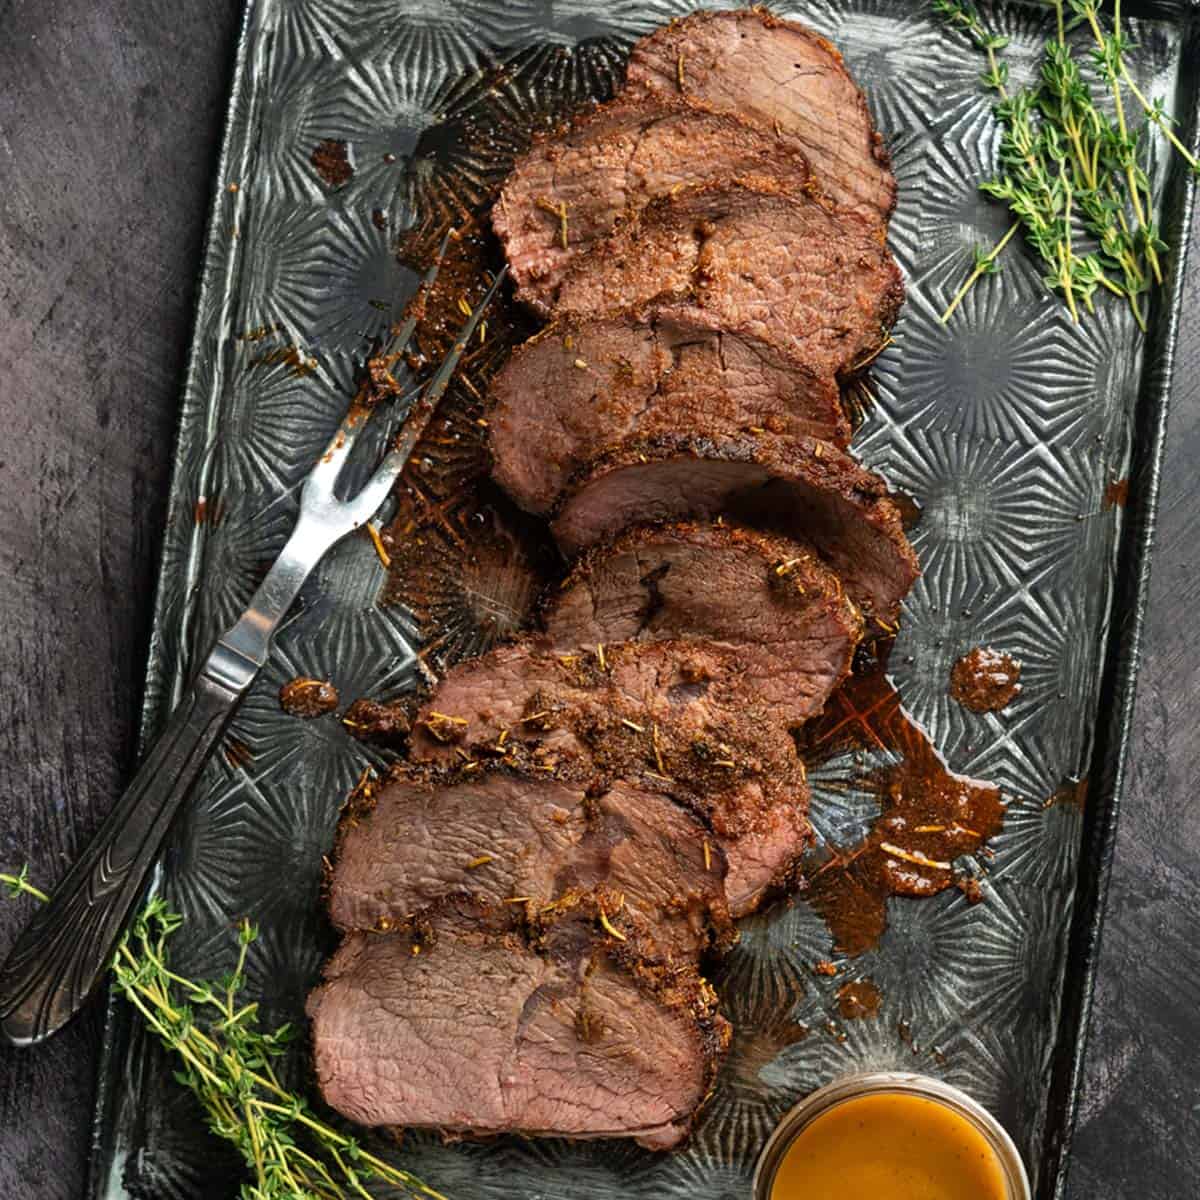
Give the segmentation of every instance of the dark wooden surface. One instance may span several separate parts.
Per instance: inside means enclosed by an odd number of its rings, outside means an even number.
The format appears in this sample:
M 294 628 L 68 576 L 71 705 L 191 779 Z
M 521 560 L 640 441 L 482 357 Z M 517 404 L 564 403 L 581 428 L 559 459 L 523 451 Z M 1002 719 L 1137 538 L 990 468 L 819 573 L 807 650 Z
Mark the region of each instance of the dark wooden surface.
M 151 602 L 193 292 L 230 68 L 239 0 L 0 0 L 0 628 L 0 868 L 29 859 L 35 879 L 54 881 L 112 800 L 132 768 Z M 1200 439 L 1200 256 L 1195 254 L 1183 329 L 1138 715 L 1133 779 L 1122 820 L 1070 1192 L 1078 1200 L 1192 1197 L 1200 1177 L 1200 1111 L 1195 1080 L 1200 1022 L 1200 953 L 1191 920 L 1200 907 L 1200 810 L 1193 781 L 1200 651 L 1188 614 L 1200 599 L 1200 497 L 1192 486 Z M 35 1053 L 0 1050 L 0 1195 L 74 1199 L 83 1189 L 100 1021 L 96 1013 Z M 7 948 L 20 922 L 21 905 L 0 903 L 0 951 Z

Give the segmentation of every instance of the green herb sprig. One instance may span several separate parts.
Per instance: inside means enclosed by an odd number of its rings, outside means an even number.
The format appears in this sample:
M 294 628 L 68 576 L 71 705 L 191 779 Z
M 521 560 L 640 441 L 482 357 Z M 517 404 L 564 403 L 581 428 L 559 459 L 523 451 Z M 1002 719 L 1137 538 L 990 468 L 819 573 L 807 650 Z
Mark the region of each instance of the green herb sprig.
M 1098 253 L 1087 256 L 1085 269 L 1090 281 L 1128 299 L 1139 325 L 1145 326 L 1139 298 L 1150 284 L 1127 225 L 1122 197 L 1114 177 L 1124 169 L 1113 152 L 1119 138 L 1110 121 L 1096 107 L 1065 37 L 1065 23 L 1061 0 L 1055 2 L 1059 36 L 1047 42 L 1042 69 L 1042 86 L 1037 100 L 1044 120 L 1053 128 L 1059 129 L 1068 149 L 1067 160 L 1077 209 L 1085 229 L 1098 241 Z M 1118 283 L 1109 278 L 1114 271 L 1121 277 Z
M 390 1183 L 432 1200 L 445 1199 L 414 1177 L 368 1152 L 352 1137 L 318 1118 L 304 1099 L 284 1088 L 274 1067 L 294 1036 L 289 1024 L 266 1033 L 257 1029 L 258 1004 L 241 999 L 248 950 L 258 935 L 254 926 L 243 920 L 238 929 L 239 956 L 233 972 L 218 982 L 193 982 L 170 969 L 167 941 L 183 922 L 160 898 L 151 898 L 120 943 L 111 967 L 115 986 L 138 1012 L 147 1026 L 181 1064 L 174 1078 L 195 1094 L 213 1131 L 236 1146 L 253 1175 L 240 1191 L 244 1200 L 343 1200 L 350 1195 L 370 1199 L 367 1181 Z M 27 866 L 15 875 L 0 873 L 0 881 L 14 897 L 27 894 L 46 902 L 48 896 L 29 882 Z
M 943 323 L 947 322 L 972 287 L 983 275 L 998 273 L 1000 269 L 999 256 L 1020 227 L 1020 222 L 1013 224 L 1000 241 L 989 250 L 982 246 L 976 246 L 974 250 L 974 262 L 973 269 L 946 308 L 941 319 Z
M 48 902 L 49 896 L 29 882 L 28 875 L 28 864 L 24 864 L 17 875 L 0 873 L 0 886 L 4 886 L 11 897 L 16 898 L 24 894 L 30 895 L 42 902 Z
M 1103 288 L 1126 299 L 1140 328 L 1146 329 L 1145 293 L 1163 278 L 1161 255 L 1167 249 L 1154 220 L 1154 197 L 1145 163 L 1148 127 L 1157 127 L 1194 172 L 1200 173 L 1200 163 L 1176 136 L 1161 101 L 1149 101 L 1131 76 L 1125 56 L 1130 46 L 1121 29 L 1120 0 L 1115 0 L 1112 32 L 1105 31 L 1097 0 L 1052 0 L 1057 34 L 1047 40 L 1038 86 L 1013 91 L 1002 53 L 1009 39 L 989 33 L 968 0 L 932 0 L 933 9 L 947 25 L 964 33 L 988 63 L 980 82 L 996 94 L 995 110 L 1001 133 L 998 176 L 981 184 L 982 190 L 1006 203 L 1045 268 L 1045 285 L 1061 294 L 1074 320 L 1078 321 L 1080 306 L 1093 311 L 1095 290 Z M 1110 118 L 1097 105 L 1066 35 L 1081 23 L 1090 29 L 1095 43 L 1091 58 L 1113 98 L 1114 116 Z M 991 252 L 976 248 L 972 271 L 941 317 L 945 322 L 978 279 L 999 269 L 998 256 L 1013 235 L 1012 228 Z M 1096 246 L 1084 252 L 1077 248 L 1072 227 L 1077 219 Z M 1126 103 L 1127 91 L 1143 114 L 1142 128 L 1134 129 Z

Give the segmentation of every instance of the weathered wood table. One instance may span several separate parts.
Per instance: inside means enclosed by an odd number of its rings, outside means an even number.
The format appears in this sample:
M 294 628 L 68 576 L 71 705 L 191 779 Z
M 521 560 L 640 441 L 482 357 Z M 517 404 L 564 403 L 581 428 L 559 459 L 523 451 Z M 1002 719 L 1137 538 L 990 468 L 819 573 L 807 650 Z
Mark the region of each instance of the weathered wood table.
M 0 0 L 0 864 L 29 860 L 36 879 L 58 877 L 130 774 L 181 375 L 190 331 L 191 304 L 240 8 L 239 0 L 87 0 Z M 1200 1172 L 1200 1108 L 1194 1075 L 1200 1026 L 1200 940 L 1191 924 L 1200 907 L 1200 804 L 1196 800 L 1193 754 L 1200 754 L 1200 646 L 1189 615 L 1200 602 L 1200 491 L 1193 485 L 1200 452 L 1200 254 L 1194 254 L 1183 330 L 1137 719 L 1136 760 L 1121 827 L 1071 1189 L 1079 1200 L 1175 1199 L 1195 1195 Z M 96 1012 L 37 1053 L 0 1050 L 0 1194 L 48 1200 L 79 1197 L 84 1185 L 99 1023 Z M 9 946 L 20 917 L 15 907 L 0 906 L 0 949 Z

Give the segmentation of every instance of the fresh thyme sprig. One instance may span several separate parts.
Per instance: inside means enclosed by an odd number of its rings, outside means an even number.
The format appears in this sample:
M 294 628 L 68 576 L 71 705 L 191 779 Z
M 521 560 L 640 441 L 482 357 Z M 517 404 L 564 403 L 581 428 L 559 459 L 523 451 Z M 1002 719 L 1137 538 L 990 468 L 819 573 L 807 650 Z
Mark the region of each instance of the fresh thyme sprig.
M 1200 175 L 1200 160 L 1183 143 L 1174 132 L 1172 126 L 1178 122 L 1166 114 L 1162 99 L 1151 100 L 1146 97 L 1129 71 L 1127 64 L 1122 57 L 1119 63 L 1121 78 L 1142 109 L 1147 120 L 1158 128 L 1172 147 L 1184 160 L 1193 172 Z M 1119 17 L 1119 2 L 1116 10 Z
M 947 307 L 941 319 L 944 324 L 952 315 L 971 288 L 983 275 L 998 273 L 1000 266 L 997 258 L 1020 227 L 1020 222 L 1013 224 L 1000 241 L 990 251 L 979 245 L 974 249 L 974 268 Z
M 12 897 L 16 898 L 23 894 L 28 894 L 43 902 L 50 900 L 48 895 L 29 882 L 28 877 L 28 864 L 24 864 L 21 869 L 16 875 L 4 873 L 0 873 L 0 885 L 4 886 Z
M 1088 24 L 1097 44 L 1091 57 L 1108 86 L 1113 98 L 1116 122 L 1106 126 L 1105 152 L 1110 164 L 1109 187 L 1112 214 L 1117 218 L 1120 237 L 1135 259 L 1142 262 L 1157 284 L 1162 282 L 1162 272 L 1158 251 L 1165 248 L 1153 219 L 1154 202 L 1149 178 L 1139 159 L 1141 136 L 1131 130 L 1126 114 L 1122 83 L 1128 72 L 1123 56 L 1128 44 L 1121 33 L 1119 0 L 1114 11 L 1114 31 L 1108 35 L 1100 25 L 1098 5 L 1092 0 L 1070 0 L 1073 11 Z M 1131 214 L 1127 220 L 1124 204 L 1112 180 L 1123 176 Z M 1126 289 L 1135 305 L 1135 315 L 1141 315 L 1135 303 L 1138 291 Z M 1062 0 L 1054 0 L 1061 7 Z
M 238 929 L 239 956 L 233 972 L 218 982 L 193 982 L 170 969 L 167 942 L 183 922 L 160 897 L 150 899 L 120 944 L 111 967 L 116 988 L 137 1010 L 147 1026 L 181 1063 L 175 1079 L 196 1095 L 214 1132 L 237 1147 L 254 1177 L 242 1187 L 242 1200 L 342 1200 L 349 1195 L 370 1199 L 367 1181 L 383 1181 L 432 1200 L 445 1199 L 414 1177 L 368 1152 L 352 1137 L 319 1119 L 304 1099 L 284 1088 L 274 1067 L 294 1035 L 288 1024 L 267 1033 L 257 1029 L 258 1004 L 240 999 L 248 951 L 258 933 L 246 920 Z M 15 896 L 29 894 L 44 902 L 49 897 L 29 882 L 27 866 L 17 874 L 0 874 L 0 882 Z
M 1097 240 L 1099 253 L 1085 257 L 1081 272 L 1091 283 L 1128 298 L 1139 325 L 1144 325 L 1138 298 L 1148 287 L 1148 280 L 1128 233 L 1121 198 L 1113 183 L 1111 149 L 1113 134 L 1110 122 L 1093 104 L 1091 95 L 1065 37 L 1066 28 L 1062 0 L 1054 0 L 1059 36 L 1048 41 L 1042 68 L 1042 85 L 1038 98 L 1041 115 L 1051 126 L 1060 129 L 1068 150 L 1067 156 L 1076 207 L 1085 230 Z M 1120 272 L 1122 283 L 1115 283 L 1109 276 L 1112 271 Z
M 1119 0 L 1115 3 L 1112 32 L 1106 31 L 1100 17 L 1099 0 L 1052 0 L 1057 34 L 1047 40 L 1038 86 L 1011 91 L 1007 67 L 1000 55 L 1009 39 L 988 33 L 975 9 L 965 0 L 931 0 L 934 9 L 948 25 L 961 31 L 986 58 L 987 68 L 980 81 L 997 95 L 995 110 L 1001 131 L 999 175 L 981 184 L 983 191 L 1006 202 L 1044 266 L 1046 286 L 1061 293 L 1074 320 L 1078 320 L 1080 303 L 1090 311 L 1098 286 L 1126 298 L 1140 327 L 1146 329 L 1143 295 L 1163 278 L 1161 254 L 1166 248 L 1154 219 L 1154 197 L 1144 159 L 1146 128 L 1156 126 L 1192 169 L 1200 173 L 1200 164 L 1174 133 L 1161 101 L 1150 101 L 1135 84 L 1125 57 L 1130 45 L 1122 32 Z M 1066 36 L 1080 23 L 1088 26 L 1096 44 L 1091 56 L 1114 101 L 1114 118 L 1099 110 Z M 975 251 L 974 268 L 942 316 L 946 321 L 976 280 L 998 268 L 997 257 L 1012 230 L 992 252 Z M 1095 241 L 1095 250 L 1081 253 L 1076 249 L 1073 228 L 1075 218 Z M 1144 113 L 1143 129 L 1133 129 L 1126 104 L 1126 89 Z
M 995 112 L 1001 129 L 999 152 L 1001 171 L 997 178 L 981 183 L 982 190 L 1007 203 L 1046 268 L 1046 285 L 1061 292 L 1074 318 L 1078 319 L 1078 297 L 1089 306 L 1096 284 L 1096 265 L 1075 255 L 1070 234 L 1074 184 L 1066 166 L 1066 152 L 1058 130 L 1042 120 L 1036 93 L 1030 89 L 1010 90 L 1007 64 L 998 56 L 1010 41 L 1006 36 L 987 33 L 975 9 L 963 0 L 933 0 L 934 10 L 950 25 L 963 31 L 986 57 L 988 69 L 980 81 L 996 94 Z M 996 270 L 996 259 L 1003 247 L 1001 243 L 989 254 L 977 254 L 966 290 L 960 289 L 942 316 L 945 323 L 968 291 L 982 275 Z

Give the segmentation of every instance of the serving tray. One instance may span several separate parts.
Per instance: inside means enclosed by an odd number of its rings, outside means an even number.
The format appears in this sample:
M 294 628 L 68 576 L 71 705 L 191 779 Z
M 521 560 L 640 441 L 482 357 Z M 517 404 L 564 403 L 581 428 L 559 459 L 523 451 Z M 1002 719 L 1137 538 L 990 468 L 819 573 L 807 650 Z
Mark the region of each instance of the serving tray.
M 802 899 L 747 920 L 723 989 L 737 1032 L 730 1061 L 687 1149 L 659 1156 L 626 1145 L 512 1140 L 447 1145 L 427 1136 L 384 1145 L 451 1200 L 509 1197 L 745 1198 L 755 1156 L 775 1120 L 802 1095 L 836 1075 L 865 1067 L 920 1069 L 962 1086 L 1004 1120 L 1024 1154 L 1041 1198 L 1062 1194 L 1129 729 L 1193 184 L 1155 139 L 1162 228 L 1173 251 L 1145 339 L 1122 304 L 1102 298 L 1096 314 L 1075 327 L 1018 242 L 944 327 L 937 318 L 966 273 L 972 247 L 1003 235 L 1008 215 L 976 191 L 995 160 L 996 130 L 975 54 L 916 0 L 816 0 L 770 6 L 807 22 L 836 42 L 865 91 L 893 153 L 901 193 L 890 241 L 908 279 L 909 304 L 874 373 L 878 395 L 854 444 L 858 455 L 923 506 L 913 537 L 925 574 L 909 598 L 889 668 L 906 706 L 955 770 L 1001 785 L 1009 806 L 1003 832 L 977 862 L 982 901 L 953 888 L 929 900 L 892 899 L 879 945 L 853 958 L 834 951 L 828 929 Z M 291 527 L 296 486 L 342 415 L 363 353 L 402 309 L 417 277 L 393 252 L 405 230 L 478 209 L 533 127 L 617 85 L 632 40 L 696 6 L 686 0 L 250 0 L 244 17 L 183 401 L 146 692 L 144 736 L 151 737 L 198 656 L 239 611 Z M 317 897 L 340 805 L 363 771 L 387 758 L 352 739 L 335 714 L 303 722 L 279 710 L 278 687 L 297 674 L 333 679 L 343 700 L 397 698 L 451 656 L 483 647 L 505 623 L 465 582 L 457 558 L 479 533 L 472 493 L 451 474 L 396 524 L 449 598 L 445 604 L 399 604 L 371 541 L 353 537 L 331 555 L 307 590 L 171 842 L 158 882 L 186 919 L 175 949 L 184 972 L 211 977 L 231 966 L 233 922 L 246 914 L 262 927 L 248 970 L 266 1021 L 297 1020 L 330 942 Z M 225 1147 L 205 1132 L 165 1058 L 116 1000 L 109 1004 L 89 1193 L 92 1197 L 232 1197 L 240 1177 Z M 1195 143 L 1200 32 L 1192 6 L 1158 2 L 1128 10 L 1134 74 Z M 861 784 L 879 764 L 862 750 L 814 771 L 814 821 L 828 846 L 849 845 L 875 815 L 877 802 Z M 1023 663 L 1021 695 L 1000 714 L 974 715 L 947 697 L 951 665 L 979 643 L 1009 651 Z M 1033 79 L 1049 15 L 1039 6 L 985 5 L 985 24 L 1012 37 L 1007 55 L 1016 84 Z M 882 995 L 876 1015 L 847 1019 L 837 990 L 869 977 Z M 334 157 L 318 172 L 312 152 L 329 141 Z M 299 1051 L 290 1074 L 303 1087 L 308 1067 Z

